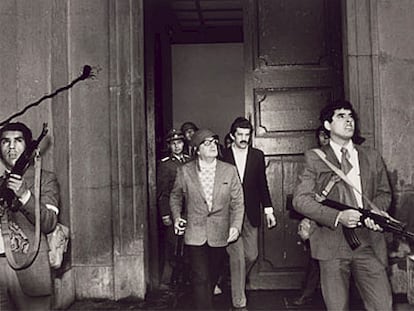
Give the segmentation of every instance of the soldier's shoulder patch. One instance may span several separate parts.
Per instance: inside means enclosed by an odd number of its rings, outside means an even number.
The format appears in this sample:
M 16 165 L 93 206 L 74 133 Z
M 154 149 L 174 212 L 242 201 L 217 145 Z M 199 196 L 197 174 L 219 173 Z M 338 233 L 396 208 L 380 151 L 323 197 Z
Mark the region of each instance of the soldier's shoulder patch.
M 165 162 L 169 160 L 170 158 L 171 157 L 166 157 L 162 159 L 161 158 L 161 162 Z

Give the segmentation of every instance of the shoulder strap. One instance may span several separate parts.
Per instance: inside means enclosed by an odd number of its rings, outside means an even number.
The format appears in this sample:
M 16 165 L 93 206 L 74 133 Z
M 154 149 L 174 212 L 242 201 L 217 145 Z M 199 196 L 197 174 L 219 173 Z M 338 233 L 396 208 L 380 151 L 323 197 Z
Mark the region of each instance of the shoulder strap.
M 359 194 L 362 196 L 362 197 L 367 203 L 371 208 L 373 210 L 377 212 L 379 212 L 380 211 L 378 207 L 376 207 L 374 203 L 369 200 L 367 196 L 362 193 L 349 179 L 343 172 L 343 171 L 338 168 L 326 158 L 326 154 L 320 149 L 318 148 L 314 148 L 316 149 L 312 149 L 327 166 L 338 176 L 347 184 L 352 188 Z
M 40 245 L 40 188 L 41 166 L 41 159 L 40 155 L 39 150 L 36 150 L 36 154 L 34 158 L 35 178 L 34 182 L 35 214 L 35 236 L 31 251 L 29 253 L 26 259 L 22 264 L 18 264 L 15 260 L 14 256 L 11 250 L 10 239 L 10 233 L 8 217 L 8 211 L 6 211 L 1 219 L 1 226 L 5 249 L 6 256 L 9 264 L 14 270 L 20 270 L 28 267 L 32 264 L 38 253 Z

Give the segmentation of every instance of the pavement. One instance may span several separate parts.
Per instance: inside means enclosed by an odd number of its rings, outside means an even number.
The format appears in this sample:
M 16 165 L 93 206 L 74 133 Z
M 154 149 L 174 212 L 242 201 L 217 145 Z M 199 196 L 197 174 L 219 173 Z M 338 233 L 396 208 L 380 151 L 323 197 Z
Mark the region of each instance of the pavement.
M 145 300 L 129 299 L 124 299 L 119 301 L 99 300 L 89 300 L 77 301 L 66 310 L 166 310 L 193 310 L 190 289 L 172 291 L 164 290 L 158 290 L 148 293 Z M 248 310 L 284 310 L 299 311 L 326 310 L 320 291 L 315 294 L 311 303 L 301 307 L 293 306 L 292 300 L 300 295 L 300 291 L 296 290 L 251 290 L 247 292 L 248 300 Z M 231 304 L 230 293 L 228 289 L 223 289 L 223 294 L 214 296 L 214 306 L 216 310 L 231 310 Z M 406 295 L 394 295 L 394 310 L 399 311 L 414 310 L 414 306 L 407 303 Z M 356 298 L 351 300 L 350 311 L 364 310 L 362 302 Z

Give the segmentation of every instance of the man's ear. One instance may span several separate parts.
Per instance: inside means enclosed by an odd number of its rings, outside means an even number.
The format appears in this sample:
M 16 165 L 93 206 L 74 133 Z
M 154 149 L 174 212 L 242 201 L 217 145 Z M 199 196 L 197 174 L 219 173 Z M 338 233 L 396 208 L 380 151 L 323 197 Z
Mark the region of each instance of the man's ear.
M 234 137 L 233 133 L 229 133 L 231 134 L 229 135 L 234 142 L 235 139 L 235 135 Z
M 329 131 L 331 130 L 331 128 L 330 124 L 326 119 L 323 124 L 325 129 Z

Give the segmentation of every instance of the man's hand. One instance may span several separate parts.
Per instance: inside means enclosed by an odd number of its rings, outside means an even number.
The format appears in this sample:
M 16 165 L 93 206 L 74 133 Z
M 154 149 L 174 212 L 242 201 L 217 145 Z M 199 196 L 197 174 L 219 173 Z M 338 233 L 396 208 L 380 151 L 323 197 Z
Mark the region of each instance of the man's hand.
M 185 231 L 187 221 L 184 219 L 179 217 L 175 219 L 174 224 L 174 231 L 176 235 L 182 235 L 186 232 Z
M 10 174 L 7 180 L 7 188 L 8 188 L 13 191 L 17 198 L 22 198 L 29 190 L 27 187 L 25 180 L 20 175 L 14 174 Z
M 265 214 L 266 218 L 267 228 L 269 228 L 269 229 L 276 226 L 277 223 L 276 218 L 274 214 L 275 213 L 270 213 L 272 214 Z
M 339 220 L 338 218 L 339 223 L 340 223 L 346 227 L 351 228 L 355 228 L 362 225 L 360 218 L 362 214 L 359 211 L 351 209 L 346 209 L 348 210 L 341 211 L 339 214 Z
M 364 219 L 364 223 L 367 228 L 372 230 L 375 231 L 383 231 L 383 228 L 374 222 L 374 220 L 368 217 Z
M 162 221 L 165 226 L 170 226 L 172 225 L 172 221 L 170 215 L 164 215 L 166 216 L 162 216 Z
M 230 227 L 229 232 L 229 238 L 228 236 L 227 242 L 230 243 L 236 240 L 237 240 L 238 236 L 239 236 L 239 232 L 237 228 L 233 227 Z

